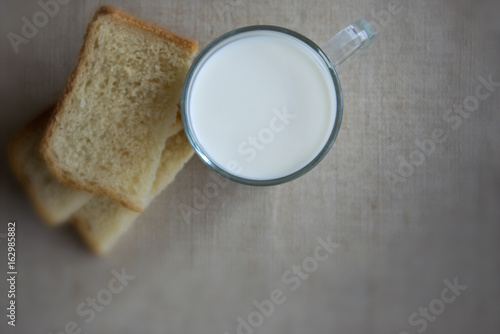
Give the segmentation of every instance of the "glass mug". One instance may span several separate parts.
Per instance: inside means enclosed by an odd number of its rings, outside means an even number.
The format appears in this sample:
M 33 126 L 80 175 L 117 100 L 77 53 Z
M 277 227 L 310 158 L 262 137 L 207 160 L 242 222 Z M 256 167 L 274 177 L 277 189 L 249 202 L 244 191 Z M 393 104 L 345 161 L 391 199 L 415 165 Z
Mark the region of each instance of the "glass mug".
M 263 25 L 244 27 L 229 32 L 216 39 L 200 52 L 187 74 L 181 97 L 181 115 L 186 135 L 198 156 L 211 168 L 224 177 L 243 184 L 259 186 L 277 185 L 300 177 L 316 166 L 326 155 L 332 146 L 339 131 L 342 118 L 343 104 L 342 94 L 338 73 L 339 65 L 359 54 L 372 42 L 376 35 L 374 28 L 365 20 L 359 20 L 338 33 L 322 48 L 304 36 L 285 28 Z

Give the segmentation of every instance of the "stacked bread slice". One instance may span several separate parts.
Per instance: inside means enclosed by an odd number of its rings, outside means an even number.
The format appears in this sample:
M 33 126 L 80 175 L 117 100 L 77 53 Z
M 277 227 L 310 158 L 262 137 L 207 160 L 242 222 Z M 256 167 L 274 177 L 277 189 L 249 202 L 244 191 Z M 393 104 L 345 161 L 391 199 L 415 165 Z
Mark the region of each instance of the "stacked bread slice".
M 62 96 L 54 108 L 44 113 L 28 124 L 14 137 L 9 146 L 10 161 L 14 171 L 25 187 L 35 207 L 43 219 L 53 226 L 69 220 L 74 222 L 78 230 L 94 251 L 104 254 L 148 205 L 174 178 L 194 153 L 183 131 L 177 104 L 180 98 L 183 82 L 197 49 L 197 42 L 180 36 L 161 28 L 140 20 L 114 8 L 102 7 L 95 15 L 88 28 L 77 66 L 70 78 Z
M 68 220 L 71 215 L 91 199 L 92 194 L 66 185 L 58 180 L 49 170 L 39 151 L 40 143 L 53 108 L 51 107 L 31 121 L 18 132 L 10 142 L 8 147 L 9 159 L 14 172 L 25 188 L 28 195 L 36 211 L 45 222 L 50 225 L 58 225 Z

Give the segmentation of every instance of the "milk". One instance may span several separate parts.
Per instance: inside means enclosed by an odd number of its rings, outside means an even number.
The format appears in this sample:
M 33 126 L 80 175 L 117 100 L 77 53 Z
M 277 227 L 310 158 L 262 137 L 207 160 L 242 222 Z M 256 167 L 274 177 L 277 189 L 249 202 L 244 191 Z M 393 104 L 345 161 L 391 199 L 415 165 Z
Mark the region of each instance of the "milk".
M 335 88 L 327 66 L 317 53 L 305 43 L 291 36 L 276 31 L 250 31 L 230 37 L 208 54 L 193 75 L 191 88 L 186 99 L 188 121 L 191 125 L 192 135 L 209 159 L 221 168 L 234 175 L 251 180 L 268 180 L 287 176 L 301 169 L 313 160 L 324 147 L 332 131 L 336 116 L 336 102 Z

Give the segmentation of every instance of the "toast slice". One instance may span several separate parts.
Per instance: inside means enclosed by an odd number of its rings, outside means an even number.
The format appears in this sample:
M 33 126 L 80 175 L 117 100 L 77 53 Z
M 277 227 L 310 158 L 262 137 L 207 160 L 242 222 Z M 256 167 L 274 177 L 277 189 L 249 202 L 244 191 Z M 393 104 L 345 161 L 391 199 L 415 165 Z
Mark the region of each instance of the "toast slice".
M 103 254 L 109 251 L 122 234 L 123 235 L 132 224 L 139 214 L 136 212 L 118 205 L 105 196 L 96 196 L 74 214 L 70 219 L 74 224 L 76 228 L 90 248 L 97 254 Z M 161 164 L 157 171 L 156 177 L 146 203 L 148 204 L 164 189 L 172 182 L 177 174 L 188 160 L 192 157 L 194 152 L 184 132 L 182 131 L 168 139 L 161 157 Z
M 11 168 L 16 176 L 24 187 L 36 211 L 43 221 L 52 227 L 67 222 L 68 218 L 95 196 L 90 193 L 76 189 L 60 182 L 56 177 L 51 174 L 39 151 L 40 143 L 48 121 L 53 110 L 53 106 L 26 124 L 10 141 L 7 148 Z M 172 136 L 178 133 L 182 130 L 182 119 L 178 110 L 175 123 L 170 126 L 169 132 Z
M 170 126 L 175 121 L 176 103 L 180 98 L 184 78 L 192 62 L 198 45 L 196 41 L 176 35 L 171 32 L 143 21 L 114 8 L 104 7 L 98 10 L 88 28 L 77 66 L 72 75 L 49 123 L 41 147 L 41 152 L 51 172 L 63 182 L 80 189 L 99 195 L 107 195 L 115 202 L 140 213 L 147 206 Z
M 61 224 L 67 220 L 71 214 L 72 214 L 90 200 L 93 195 L 87 192 L 72 188 L 62 183 L 50 173 L 42 157 L 39 152 L 40 143 L 47 123 L 50 117 L 53 107 L 52 107 L 32 120 L 17 133 L 11 140 L 8 145 L 8 154 L 11 167 L 14 173 L 24 187 L 37 213 L 47 224 L 52 226 Z

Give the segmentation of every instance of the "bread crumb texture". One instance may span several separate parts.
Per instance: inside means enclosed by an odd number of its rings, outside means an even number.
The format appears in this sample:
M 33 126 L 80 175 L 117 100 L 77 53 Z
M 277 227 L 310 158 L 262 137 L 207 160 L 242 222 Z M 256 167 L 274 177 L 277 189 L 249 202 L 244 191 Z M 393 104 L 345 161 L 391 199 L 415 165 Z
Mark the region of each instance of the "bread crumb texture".
M 24 187 L 38 215 L 49 225 L 58 225 L 65 222 L 73 212 L 77 210 L 90 200 L 92 194 L 68 186 L 60 182 L 56 177 L 51 174 L 39 152 L 39 148 L 46 124 L 53 109 L 50 109 L 30 122 L 17 133 L 9 143 L 8 147 L 9 159 L 13 171 Z
M 180 98 L 184 78 L 192 62 L 197 44 L 157 27 L 153 29 L 149 25 L 120 12 L 107 9 L 99 12 L 89 26 L 79 63 L 53 118 L 51 129 L 47 133 L 47 144 L 44 150 L 45 158 L 54 173 L 64 181 L 95 194 L 106 194 L 119 203 L 137 211 L 143 210 L 150 194 L 170 126 L 175 122 L 177 107 L 176 103 Z

